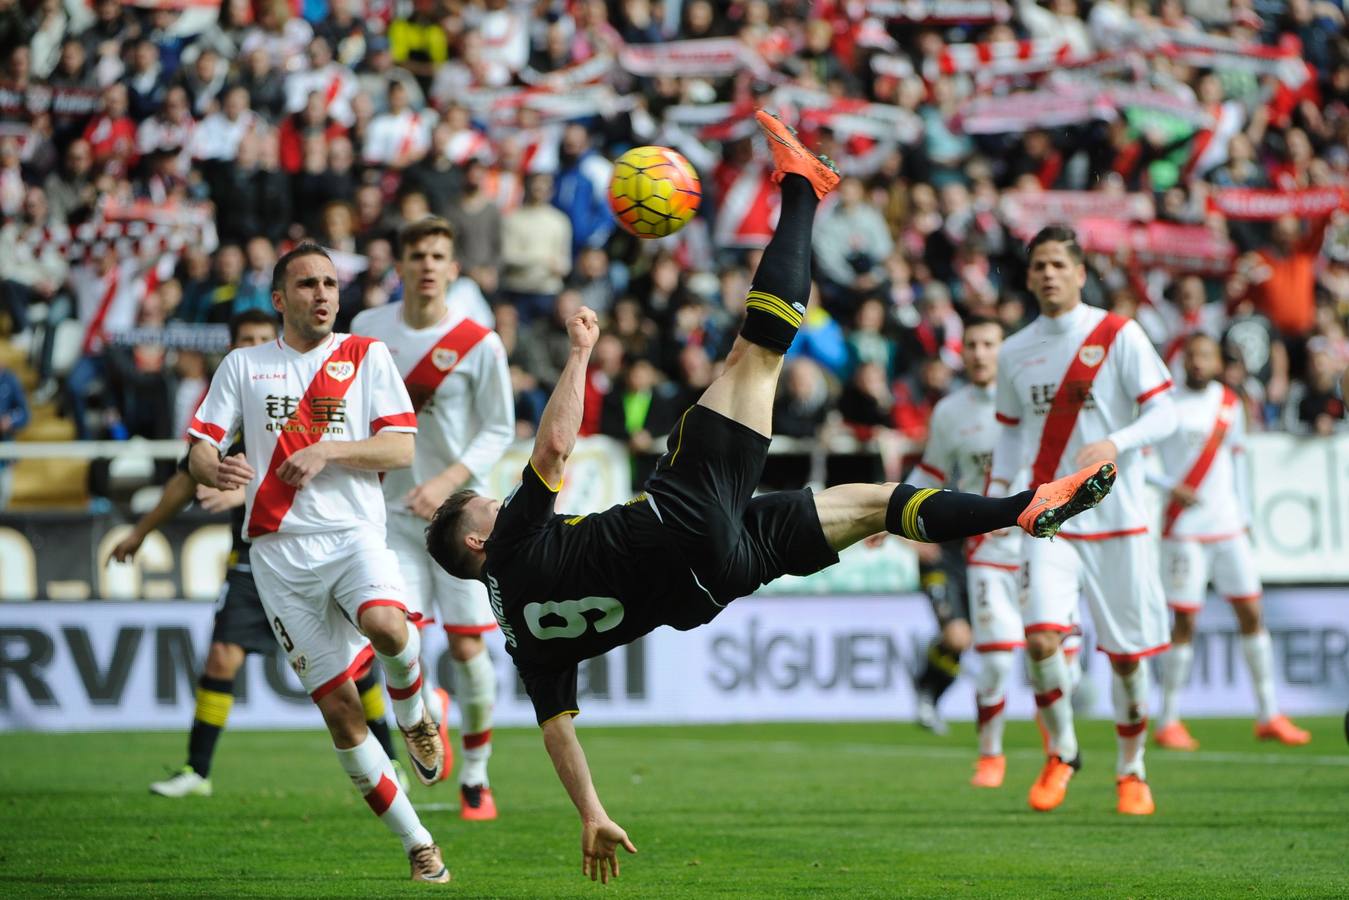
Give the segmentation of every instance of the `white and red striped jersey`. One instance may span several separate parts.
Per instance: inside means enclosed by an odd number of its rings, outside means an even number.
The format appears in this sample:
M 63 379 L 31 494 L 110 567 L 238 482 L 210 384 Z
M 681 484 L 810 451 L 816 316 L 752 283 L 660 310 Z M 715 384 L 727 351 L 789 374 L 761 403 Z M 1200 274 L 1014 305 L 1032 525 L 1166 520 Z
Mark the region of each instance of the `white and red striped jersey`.
M 994 472 L 1030 470 L 1030 484 L 1039 484 L 1074 472 L 1076 453 L 1088 443 L 1108 439 L 1117 441 L 1119 473 L 1111 496 L 1097 507 L 1078 516 L 1061 532 L 1065 537 L 1094 538 L 1146 533 L 1148 518 L 1144 489 L 1144 463 L 1140 446 L 1124 446 L 1118 433 L 1138 419 L 1138 406 L 1171 388 L 1171 377 L 1139 325 L 1083 304 L 1054 319 L 1043 315 L 1005 341 L 999 355 L 995 416 L 1003 425 L 1017 429 L 1019 460 L 994 459 Z
M 257 474 L 246 488 L 246 539 L 274 533 L 316 533 L 354 527 L 385 527 L 385 507 L 378 473 L 329 464 L 301 490 L 281 482 L 276 471 L 291 454 L 318 441 L 360 441 L 385 430 L 416 433 L 416 418 L 409 396 L 387 347 L 372 338 L 334 333 L 313 350 L 303 354 L 279 339 L 262 345 L 234 350 L 223 360 L 187 432 L 190 439 L 206 441 L 223 451 L 242 426 L 246 455 Z
M 405 510 L 403 499 L 413 487 L 435 477 L 455 462 L 464 465 L 473 475 L 465 487 L 483 492 L 491 470 L 515 437 L 514 398 L 504 345 L 498 335 L 475 319 L 463 305 L 450 305 L 445 316 L 430 328 L 412 329 L 403 319 L 402 301 L 362 311 L 353 321 L 352 330 L 385 342 L 406 386 L 417 416 L 418 434 L 414 466 L 385 474 L 383 492 L 390 510 Z
M 287 76 L 284 84 L 287 113 L 298 113 L 304 109 L 312 92 L 322 96 L 327 115 L 344 126 L 349 127 L 355 122 L 355 116 L 351 103 L 360 92 L 359 83 L 354 73 L 346 66 L 333 62 L 320 69 L 309 69 L 293 72 Z
M 952 482 L 958 490 L 982 495 L 986 490 L 993 454 L 1000 427 L 995 418 L 995 390 L 992 385 L 981 387 L 969 384 L 951 393 L 936 404 L 930 420 L 928 440 L 921 460 L 909 477 L 909 482 L 918 487 L 943 487 Z M 981 536 L 968 542 L 966 547 L 970 563 L 1016 568 L 1020 561 L 1020 529 L 1009 529 L 1005 534 Z M 1023 476 L 1012 492 L 1024 490 Z
M 1156 446 L 1163 475 L 1152 475 L 1150 480 L 1167 491 L 1179 484 L 1194 481 L 1199 503 L 1164 517 L 1163 537 L 1181 540 L 1221 540 L 1243 534 L 1249 521 L 1248 492 L 1244 479 L 1245 419 L 1241 402 L 1221 383 L 1214 381 L 1198 392 L 1182 385 L 1174 394 L 1179 423 L 1175 432 Z
M 424 156 L 431 145 L 431 134 L 436 122 L 435 113 L 405 110 L 399 114 L 387 113 L 373 117 L 369 125 L 363 148 L 363 156 L 367 164 L 397 165 L 403 166 Z

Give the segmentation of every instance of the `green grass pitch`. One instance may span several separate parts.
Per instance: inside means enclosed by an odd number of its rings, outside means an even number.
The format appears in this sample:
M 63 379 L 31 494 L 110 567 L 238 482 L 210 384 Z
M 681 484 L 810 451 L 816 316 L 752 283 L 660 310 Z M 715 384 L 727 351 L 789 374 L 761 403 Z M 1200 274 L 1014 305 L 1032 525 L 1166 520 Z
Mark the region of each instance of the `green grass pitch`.
M 605 888 L 580 877 L 577 821 L 533 730 L 498 731 L 492 771 L 502 817 L 495 823 L 463 823 L 449 784 L 412 793 L 456 877 L 450 886 L 411 885 L 399 845 L 372 816 L 341 773 L 323 733 L 225 733 L 217 755 L 213 797 L 172 801 L 150 796 L 146 785 L 184 757 L 183 734 L 0 735 L 0 896 L 286 896 L 627 897 L 1342 897 L 1349 896 L 1349 756 L 1339 719 L 1311 720 L 1312 745 L 1290 749 L 1253 742 L 1248 721 L 1194 721 L 1191 728 L 1204 746 L 1198 755 L 1177 755 L 1149 749 L 1149 773 L 1160 811 L 1152 819 L 1127 819 L 1113 813 L 1113 732 L 1108 722 L 1080 723 L 1086 764 L 1062 809 L 1044 816 L 1027 809 L 1024 794 L 1039 765 L 1038 737 L 1028 722 L 1008 725 L 1009 785 L 997 792 L 969 788 L 974 729 L 958 725 L 947 739 L 931 737 L 906 724 L 778 725 L 616 729 L 584 728 L 582 733 L 603 800 L 641 852 L 623 859 L 623 878 Z

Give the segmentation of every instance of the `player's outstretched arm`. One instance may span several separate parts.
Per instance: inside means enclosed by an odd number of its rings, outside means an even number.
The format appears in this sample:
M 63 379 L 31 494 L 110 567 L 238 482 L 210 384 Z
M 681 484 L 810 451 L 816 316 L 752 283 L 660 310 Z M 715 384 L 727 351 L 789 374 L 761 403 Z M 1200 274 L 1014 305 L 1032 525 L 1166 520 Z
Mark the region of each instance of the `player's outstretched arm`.
M 564 713 L 545 722 L 542 727 L 545 746 L 559 776 L 582 820 L 582 874 L 606 883 L 610 876 L 619 877 L 620 868 L 616 852 L 620 844 L 627 852 L 636 854 L 637 850 L 624 831 L 608 817 L 594 788 L 586 758 L 577 737 L 572 716 Z
M 542 416 L 531 459 L 536 472 L 551 489 L 561 484 L 566 460 L 574 448 L 583 415 L 585 378 L 590 356 L 599 335 L 597 317 L 593 310 L 583 306 L 566 323 L 571 345 L 570 354 Z
M 182 511 L 193 499 L 197 484 L 189 473 L 181 470 L 176 472 L 165 485 L 158 503 L 134 525 L 131 533 L 114 547 L 107 562 L 125 563 L 135 556 L 146 537 Z

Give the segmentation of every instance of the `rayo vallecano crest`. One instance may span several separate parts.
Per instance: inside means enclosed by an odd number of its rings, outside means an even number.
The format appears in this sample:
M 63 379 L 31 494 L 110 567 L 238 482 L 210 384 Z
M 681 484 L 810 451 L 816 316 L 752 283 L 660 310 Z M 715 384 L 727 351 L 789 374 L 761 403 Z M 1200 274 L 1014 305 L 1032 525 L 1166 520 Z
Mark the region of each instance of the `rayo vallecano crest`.
M 331 361 L 325 364 L 325 371 L 328 376 L 340 382 L 348 380 L 354 375 L 356 367 L 354 361 Z
M 1101 363 L 1105 356 L 1105 347 L 1099 344 L 1083 345 L 1078 352 L 1078 359 L 1086 366 L 1093 368 Z
M 431 356 L 431 361 L 436 368 L 443 372 L 447 372 L 456 365 L 459 358 L 458 352 L 444 347 L 438 347 L 433 349 Z

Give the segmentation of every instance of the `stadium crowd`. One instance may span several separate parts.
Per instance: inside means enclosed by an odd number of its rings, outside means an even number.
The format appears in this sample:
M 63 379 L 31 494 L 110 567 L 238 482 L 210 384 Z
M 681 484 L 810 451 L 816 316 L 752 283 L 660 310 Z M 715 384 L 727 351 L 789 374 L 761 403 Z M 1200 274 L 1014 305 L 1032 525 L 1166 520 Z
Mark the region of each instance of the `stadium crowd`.
M 1244 397 L 1252 427 L 1329 435 L 1349 425 L 1338 382 L 1349 361 L 1349 206 L 1349 44 L 1340 0 L 1069 0 L 870 2 L 771 0 L 173 0 L 0 0 L 0 325 L 40 374 L 34 402 L 58 400 L 81 437 L 181 436 L 221 347 L 220 326 L 242 310 L 270 307 L 270 268 L 279 254 L 305 236 L 335 250 L 343 281 L 341 331 L 358 311 L 399 297 L 392 236 L 402 223 L 435 213 L 453 222 L 461 273 L 451 295 L 490 316 L 508 348 L 522 434 L 530 434 L 567 353 L 566 316 L 585 303 L 605 318 L 588 390 L 583 433 L 607 433 L 643 452 L 671 428 L 683 403 L 708 384 L 737 331 L 748 280 L 776 213 L 764 147 L 756 147 L 751 109 L 768 104 L 839 163 L 847 179 L 820 214 L 815 242 L 817 291 L 784 375 L 774 426 L 783 436 L 871 438 L 904 454 L 922 446 L 930 409 L 958 377 L 962 320 L 992 314 L 1014 329 L 1035 312 L 1023 286 L 1023 239 L 1049 219 L 1075 220 L 1090 254 L 1088 301 L 1136 317 L 1170 363 L 1186 335 L 1202 329 L 1224 341 L 1227 382 Z M 616 230 L 605 200 L 612 157 L 648 142 L 679 148 L 702 174 L 702 212 L 678 237 L 648 244 Z M 0 440 L 11 437 L 18 415 L 0 410 Z

